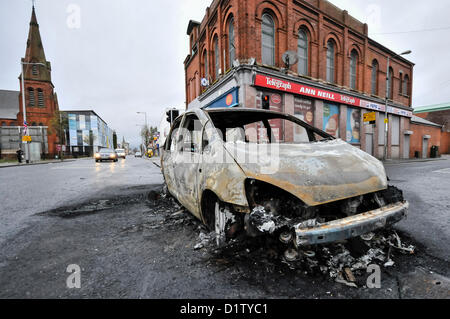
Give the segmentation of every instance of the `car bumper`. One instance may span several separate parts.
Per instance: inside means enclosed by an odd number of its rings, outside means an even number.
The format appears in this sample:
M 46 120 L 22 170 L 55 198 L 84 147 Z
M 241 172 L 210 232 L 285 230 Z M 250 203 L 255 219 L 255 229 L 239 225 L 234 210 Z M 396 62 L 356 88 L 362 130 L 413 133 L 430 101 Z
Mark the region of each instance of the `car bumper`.
M 342 219 L 337 220 L 324 224 L 315 227 L 305 228 L 298 226 L 294 227 L 295 235 L 295 243 L 297 247 L 304 246 L 330 243 L 356 237 L 381 228 L 395 224 L 406 217 L 409 203 L 405 201 L 396 204 L 388 205 L 382 208 Z

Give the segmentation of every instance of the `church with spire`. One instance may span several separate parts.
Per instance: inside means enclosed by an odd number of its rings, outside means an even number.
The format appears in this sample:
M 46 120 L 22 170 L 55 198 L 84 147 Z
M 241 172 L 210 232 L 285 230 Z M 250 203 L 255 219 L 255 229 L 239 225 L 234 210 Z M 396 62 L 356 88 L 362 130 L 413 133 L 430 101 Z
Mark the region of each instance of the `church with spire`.
M 22 94 L 25 94 L 26 120 L 30 133 L 35 128 L 40 128 L 46 139 L 41 141 L 43 145 L 41 152 L 46 157 L 52 157 L 57 153 L 56 146 L 59 141 L 58 138 L 51 128 L 51 120 L 59 109 L 57 96 L 55 92 L 51 76 L 51 64 L 46 58 L 37 19 L 34 5 L 33 4 L 25 55 L 21 60 L 24 77 L 24 87 L 22 87 L 22 73 L 19 78 L 20 91 L 16 91 L 0 90 L 0 124 L 2 129 L 6 127 L 18 127 L 20 128 L 24 126 L 24 118 L 22 100 Z M 5 138 L 5 134 L 1 134 L 2 141 L 2 145 L 7 144 Z

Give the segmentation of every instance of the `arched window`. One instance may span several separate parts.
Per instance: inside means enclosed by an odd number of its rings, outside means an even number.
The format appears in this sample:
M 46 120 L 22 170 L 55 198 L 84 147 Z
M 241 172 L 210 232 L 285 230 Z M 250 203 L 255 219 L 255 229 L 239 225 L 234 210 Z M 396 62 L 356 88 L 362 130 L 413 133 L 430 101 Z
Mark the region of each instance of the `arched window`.
M 207 50 L 204 50 L 203 57 L 203 77 L 207 79 L 209 82 L 208 73 L 208 54 Z
M 403 94 L 407 96 L 409 96 L 409 76 L 407 75 L 405 75 L 403 81 Z
M 32 125 L 30 126 L 35 127 L 36 126 L 36 122 L 32 122 Z
M 228 40 L 229 62 L 229 68 L 232 68 L 233 64 L 233 62 L 235 59 L 236 52 L 235 51 L 235 37 L 234 24 L 234 20 L 232 17 L 229 22 L 229 31 Z
M 401 71 L 399 74 L 400 83 L 399 88 L 399 93 L 401 96 L 404 92 L 403 91 L 403 74 Z
M 327 75 L 326 80 L 329 82 L 334 83 L 335 81 L 335 44 L 333 40 L 329 40 L 327 43 Z
M 45 107 L 44 100 L 44 94 L 42 89 L 38 89 L 38 106 L 42 108 Z
M 357 88 L 357 68 L 358 58 L 358 54 L 355 49 L 351 51 L 350 64 L 350 88 L 356 90 Z
M 299 29 L 298 48 L 298 54 L 299 58 L 298 67 L 298 74 L 303 75 L 308 75 L 308 48 L 309 44 L 307 32 L 303 29 Z
M 219 76 L 220 64 L 220 54 L 218 37 L 216 36 L 214 39 L 214 69 L 215 79 L 217 80 Z
M 43 123 L 39 123 L 38 127 L 39 126 L 41 126 L 41 127 L 45 125 Z
M 371 83 L 371 94 L 374 95 L 378 95 L 378 74 L 379 66 L 377 60 L 373 60 L 372 64 Z
M 262 17 L 262 63 L 268 65 L 275 65 L 275 26 L 274 22 L 272 18 L 269 14 L 265 13 Z
M 35 96 L 34 89 L 32 88 L 28 88 L 29 101 L 29 105 L 30 107 L 34 107 L 35 105 Z
M 392 100 L 393 98 L 393 69 L 391 68 L 389 69 L 388 80 L 388 86 L 387 88 L 388 98 Z

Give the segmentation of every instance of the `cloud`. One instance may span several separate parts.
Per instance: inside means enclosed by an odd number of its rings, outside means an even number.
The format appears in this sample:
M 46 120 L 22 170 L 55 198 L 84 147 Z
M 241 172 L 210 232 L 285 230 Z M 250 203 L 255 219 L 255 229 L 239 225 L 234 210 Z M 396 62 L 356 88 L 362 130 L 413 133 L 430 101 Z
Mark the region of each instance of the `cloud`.
M 140 142 L 139 127 L 145 120 L 135 112 L 147 112 L 150 125 L 157 126 L 162 118 L 164 109 L 168 107 L 184 108 L 185 94 L 183 62 L 188 53 L 188 37 L 185 32 L 190 19 L 201 21 L 211 0 L 150 1 L 146 0 L 61 0 L 41 0 L 36 4 L 37 15 L 47 59 L 52 63 L 53 80 L 62 109 L 94 109 L 118 134 L 121 141 L 123 134 L 134 146 Z M 416 63 L 413 94 L 415 106 L 450 101 L 450 83 L 445 84 L 448 79 L 448 54 L 450 43 L 444 39 L 450 38 L 450 30 L 402 34 L 379 34 L 384 33 L 448 26 L 446 15 L 450 12 L 450 3 L 446 0 L 434 0 L 432 4 L 418 0 L 406 1 L 375 0 L 370 2 L 359 0 L 331 0 L 333 4 L 347 11 L 360 21 L 369 23 L 369 35 L 375 40 L 397 52 L 410 49 L 414 52 L 407 58 Z M 19 89 L 20 58 L 24 55 L 31 9 L 29 1 L 16 1 L 0 0 L 0 40 L 4 49 L 0 51 L 0 89 Z M 74 7 L 79 9 L 79 21 L 73 21 Z

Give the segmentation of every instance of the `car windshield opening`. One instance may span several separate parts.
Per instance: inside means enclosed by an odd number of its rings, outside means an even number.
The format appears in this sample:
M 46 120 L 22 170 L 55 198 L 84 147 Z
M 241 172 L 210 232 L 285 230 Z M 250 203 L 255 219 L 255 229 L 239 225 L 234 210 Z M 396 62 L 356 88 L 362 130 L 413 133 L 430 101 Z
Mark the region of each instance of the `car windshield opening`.
M 302 144 L 329 140 L 334 138 L 302 121 L 300 118 L 296 119 L 286 115 L 269 112 L 234 111 L 236 112 L 226 111 L 228 112 L 209 112 L 212 121 L 219 134 L 225 142 L 240 143 L 252 143 L 265 144 L 272 143 L 295 144 Z

